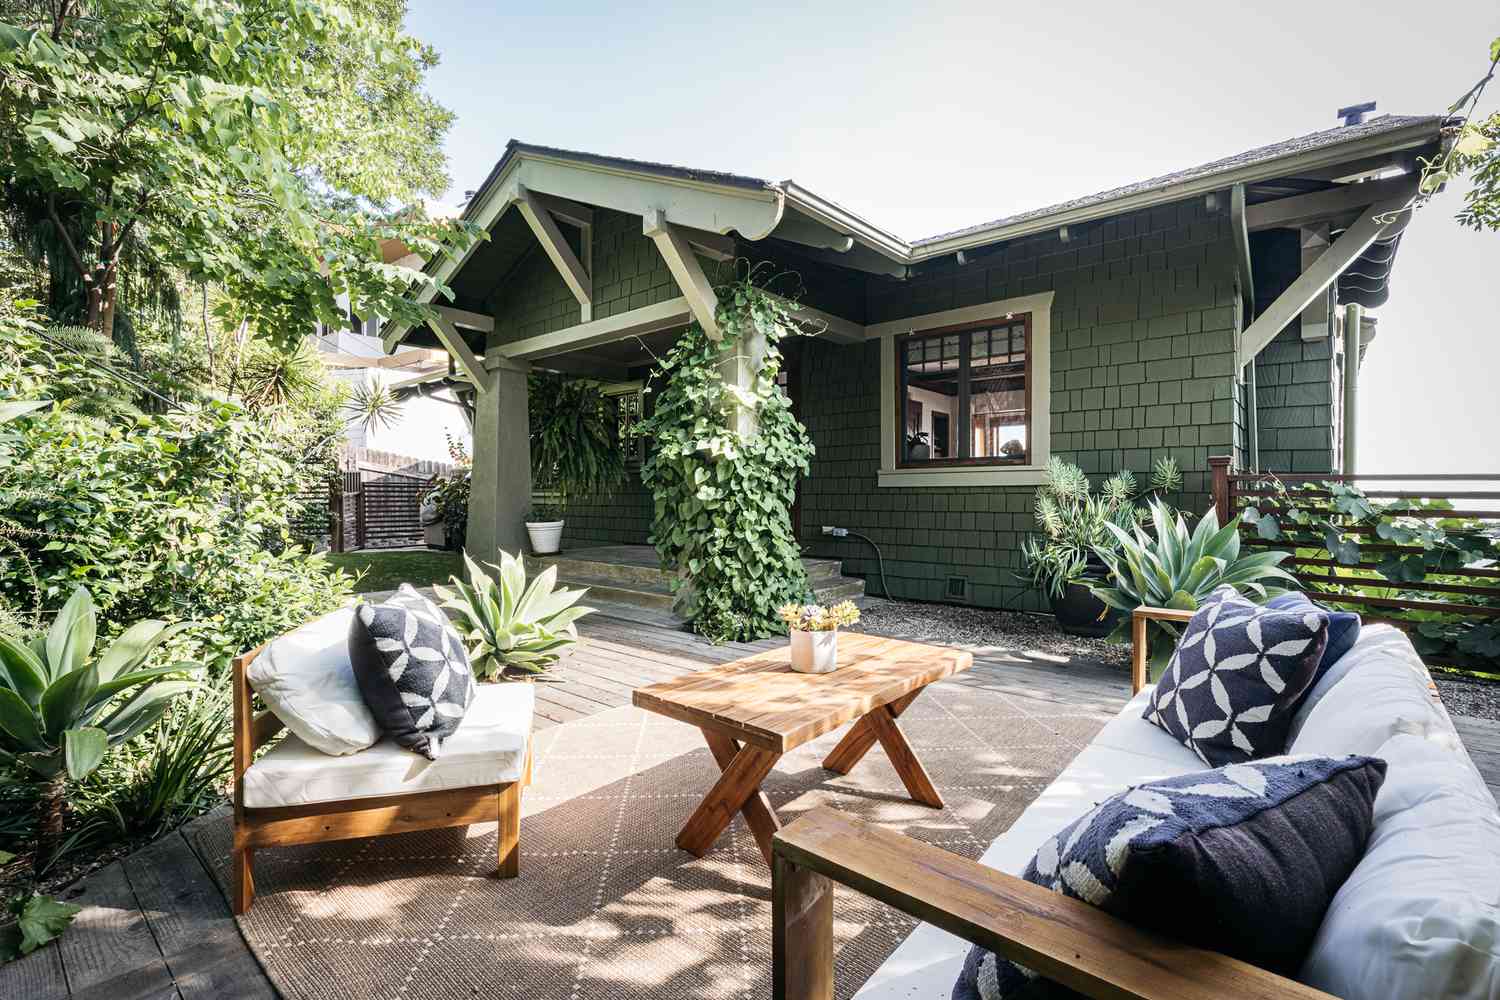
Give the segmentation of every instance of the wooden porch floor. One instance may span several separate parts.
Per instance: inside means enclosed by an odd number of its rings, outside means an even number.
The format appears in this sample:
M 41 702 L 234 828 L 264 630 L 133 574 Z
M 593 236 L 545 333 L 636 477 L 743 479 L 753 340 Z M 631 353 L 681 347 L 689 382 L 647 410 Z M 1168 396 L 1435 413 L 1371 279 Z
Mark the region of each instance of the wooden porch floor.
M 205 817 L 83 880 L 73 899 L 85 907 L 61 942 L 0 969 L 0 998 L 107 1000 L 224 998 L 272 998 L 278 995 L 242 939 L 223 896 L 192 844 L 192 831 Z M 629 704 L 634 687 L 694 671 L 776 645 L 778 640 L 715 647 L 689 634 L 595 618 L 582 623 L 580 647 L 556 673 L 561 682 L 538 685 L 538 729 Z M 975 648 L 975 667 L 963 680 L 1033 699 L 1064 702 L 1079 711 L 1117 712 L 1129 693 L 1126 674 L 1084 661 L 1061 665 L 997 648 Z M 1500 797 L 1500 724 L 1460 717 L 1454 720 L 1492 790 Z

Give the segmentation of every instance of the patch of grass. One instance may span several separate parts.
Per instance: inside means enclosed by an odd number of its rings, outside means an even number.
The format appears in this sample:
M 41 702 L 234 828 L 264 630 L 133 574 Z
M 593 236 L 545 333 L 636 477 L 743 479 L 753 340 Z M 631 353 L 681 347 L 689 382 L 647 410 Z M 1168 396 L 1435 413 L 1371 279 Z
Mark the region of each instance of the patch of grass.
M 461 554 L 457 552 L 435 551 L 359 551 L 344 553 L 329 553 L 327 557 L 329 564 L 359 577 L 353 588 L 358 593 L 393 590 L 405 581 L 418 588 L 436 583 L 446 584 L 450 576 L 463 574 Z

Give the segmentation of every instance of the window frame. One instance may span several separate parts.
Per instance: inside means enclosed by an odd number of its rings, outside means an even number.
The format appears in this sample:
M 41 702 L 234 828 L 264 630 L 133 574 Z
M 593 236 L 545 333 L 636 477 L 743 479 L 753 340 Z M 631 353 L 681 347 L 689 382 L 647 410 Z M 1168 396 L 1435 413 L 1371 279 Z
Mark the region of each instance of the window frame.
M 954 468 L 1034 468 L 1036 443 L 1033 432 L 1036 367 L 1033 346 L 1033 313 L 1029 310 L 1024 312 L 1000 312 L 988 318 L 962 323 L 916 330 L 893 338 L 895 365 L 895 409 L 897 419 L 895 469 L 901 471 Z M 1007 458 L 1002 456 L 964 457 L 961 452 L 971 450 L 973 430 L 970 397 L 971 333 L 1003 326 L 1014 326 L 1018 320 L 1023 325 L 1025 358 L 1025 416 L 1026 454 L 1018 458 Z M 960 431 L 956 439 L 960 456 L 911 461 L 905 458 L 905 439 L 907 422 L 907 368 L 905 362 L 906 345 L 911 341 L 959 334 L 958 408 L 951 418 Z

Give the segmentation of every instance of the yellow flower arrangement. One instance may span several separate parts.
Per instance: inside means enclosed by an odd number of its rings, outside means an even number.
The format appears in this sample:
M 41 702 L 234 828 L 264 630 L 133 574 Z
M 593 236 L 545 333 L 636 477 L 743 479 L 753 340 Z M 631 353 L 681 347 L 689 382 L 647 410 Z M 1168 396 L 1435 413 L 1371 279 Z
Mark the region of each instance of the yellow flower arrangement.
M 778 608 L 778 616 L 791 630 L 822 632 L 856 624 L 860 619 L 859 608 L 851 601 L 846 600 L 830 607 L 814 604 L 801 605 L 788 604 Z

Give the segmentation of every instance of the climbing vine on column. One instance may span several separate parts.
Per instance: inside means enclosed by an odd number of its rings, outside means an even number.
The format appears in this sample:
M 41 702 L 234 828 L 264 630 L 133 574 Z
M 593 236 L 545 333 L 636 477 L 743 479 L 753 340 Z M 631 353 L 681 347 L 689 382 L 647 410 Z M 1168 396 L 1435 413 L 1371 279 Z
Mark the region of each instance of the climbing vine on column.
M 778 342 L 797 331 L 785 305 L 745 279 L 720 289 L 717 321 L 724 338 L 716 343 L 694 322 L 660 365 L 654 412 L 634 429 L 652 443 L 640 477 L 655 499 L 651 538 L 665 569 L 673 571 L 679 612 L 692 621 L 694 630 L 716 641 L 749 640 L 787 631 L 775 613 L 778 606 L 807 597 L 808 584 L 789 517 L 798 477 L 807 473 L 814 448 L 775 379 L 782 363 Z M 722 367 L 729 356 L 754 359 L 763 346 L 763 362 L 748 386 L 726 384 Z M 742 433 L 736 412 L 748 412 L 750 429 Z

